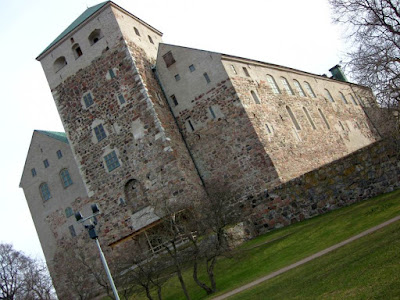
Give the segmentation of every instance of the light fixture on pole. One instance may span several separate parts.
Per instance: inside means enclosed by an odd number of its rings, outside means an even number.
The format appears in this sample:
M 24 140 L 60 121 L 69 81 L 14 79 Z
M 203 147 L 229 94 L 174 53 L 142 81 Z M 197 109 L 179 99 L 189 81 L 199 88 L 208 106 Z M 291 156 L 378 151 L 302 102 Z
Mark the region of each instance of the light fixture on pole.
M 91 216 L 84 218 L 80 212 L 79 211 L 75 213 L 75 217 L 77 222 L 82 223 L 87 230 L 88 230 L 89 236 L 90 238 L 95 240 L 97 247 L 99 251 L 101 260 L 109 281 L 115 298 L 116 300 L 120 300 L 119 296 L 112 277 L 106 260 L 101 248 L 98 238 L 97 231 L 96 233 L 95 227 L 97 224 L 97 220 L 96 216 L 100 214 L 100 212 L 99 208 L 97 204 L 92 204 L 91 206 L 92 212 L 93 214 Z M 87 224 L 84 223 L 88 220 Z

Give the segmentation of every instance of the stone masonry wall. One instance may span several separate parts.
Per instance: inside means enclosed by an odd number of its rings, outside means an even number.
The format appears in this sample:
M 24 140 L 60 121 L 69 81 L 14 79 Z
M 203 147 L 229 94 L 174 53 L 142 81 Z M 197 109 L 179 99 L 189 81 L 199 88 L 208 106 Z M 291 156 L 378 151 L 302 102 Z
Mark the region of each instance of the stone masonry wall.
M 382 140 L 322 167 L 307 173 L 266 192 L 259 194 L 253 198 L 245 199 L 250 208 L 251 213 L 249 221 L 256 231 L 259 234 L 319 215 L 338 208 L 400 188 L 400 163 L 399 159 L 400 141 Z

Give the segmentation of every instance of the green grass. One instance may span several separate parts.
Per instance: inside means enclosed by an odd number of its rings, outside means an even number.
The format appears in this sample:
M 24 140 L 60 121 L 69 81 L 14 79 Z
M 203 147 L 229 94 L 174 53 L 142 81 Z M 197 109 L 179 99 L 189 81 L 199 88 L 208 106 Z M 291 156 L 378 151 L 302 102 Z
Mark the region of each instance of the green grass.
M 229 298 L 233 300 L 248 299 L 297 299 L 400 299 L 400 223 L 397 222 L 328 254 L 259 285 Z
M 215 270 L 217 282 L 218 294 L 224 293 L 304 258 L 383 222 L 400 214 L 400 190 L 387 194 L 340 209 L 324 215 L 277 230 L 256 238 L 243 244 L 238 250 L 233 258 L 221 258 L 218 262 Z M 163 298 L 173 300 L 184 298 L 177 278 L 171 278 L 163 288 Z M 191 295 L 192 299 L 202 299 L 206 298 L 205 292 L 195 285 L 191 277 L 191 268 L 185 274 L 186 282 Z

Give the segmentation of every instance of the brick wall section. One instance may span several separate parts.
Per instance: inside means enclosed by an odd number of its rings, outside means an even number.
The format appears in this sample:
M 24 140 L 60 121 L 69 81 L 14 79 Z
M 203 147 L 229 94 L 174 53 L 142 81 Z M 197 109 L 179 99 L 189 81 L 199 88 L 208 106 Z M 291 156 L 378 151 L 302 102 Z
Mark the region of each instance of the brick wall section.
M 400 187 L 400 178 L 399 143 L 392 140 L 382 140 L 322 167 L 301 176 L 255 197 L 247 199 L 251 212 L 249 221 L 256 231 L 259 234 L 319 215 L 335 209 L 391 191 Z

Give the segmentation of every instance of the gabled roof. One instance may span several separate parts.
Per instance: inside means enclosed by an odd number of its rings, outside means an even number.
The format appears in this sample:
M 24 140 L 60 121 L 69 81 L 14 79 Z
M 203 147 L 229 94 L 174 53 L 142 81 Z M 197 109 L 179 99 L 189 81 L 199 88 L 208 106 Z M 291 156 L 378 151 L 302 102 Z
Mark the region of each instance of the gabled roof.
M 107 1 L 100 3 L 87 9 L 73 22 L 55 39 L 52 43 L 41 52 L 38 56 L 39 57 L 45 52 L 48 50 L 59 41 L 63 38 L 69 33 L 77 27 L 88 18 L 98 11 L 101 8 L 106 4 L 112 1 Z
M 68 144 L 69 144 L 69 142 L 66 136 L 66 133 L 62 132 L 45 131 L 39 130 L 34 130 L 34 132 L 38 132 L 47 135 L 47 136 L 65 143 Z

